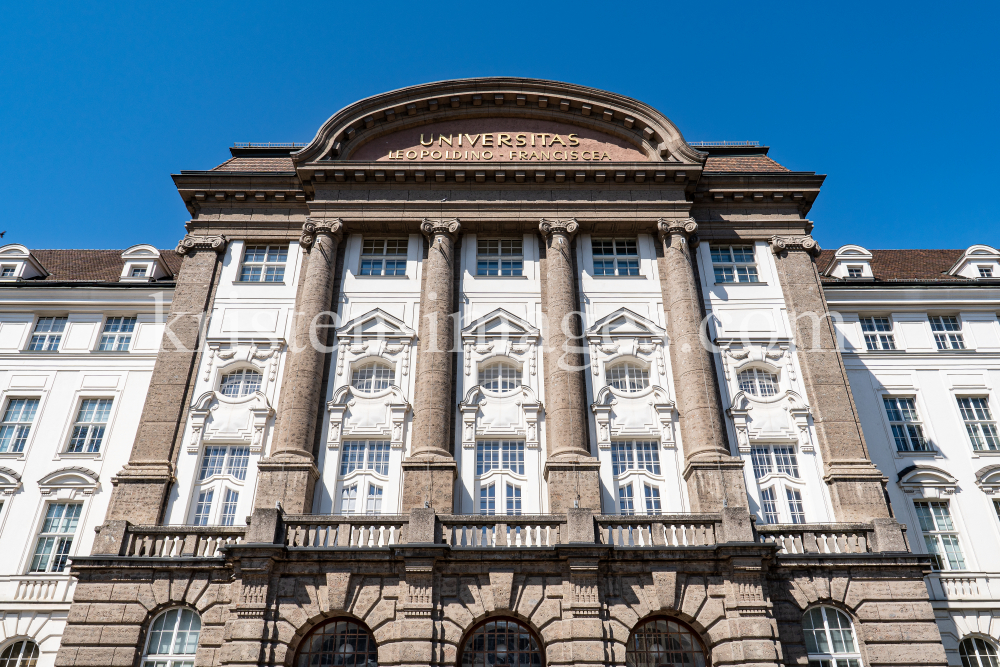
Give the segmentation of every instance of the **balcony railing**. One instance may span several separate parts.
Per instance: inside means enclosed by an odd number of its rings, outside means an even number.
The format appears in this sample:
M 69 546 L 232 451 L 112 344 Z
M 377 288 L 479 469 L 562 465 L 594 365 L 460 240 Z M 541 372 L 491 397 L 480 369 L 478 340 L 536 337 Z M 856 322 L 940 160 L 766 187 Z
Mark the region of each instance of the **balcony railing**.
M 498 516 L 470 515 L 443 515 L 439 517 L 443 543 L 453 547 L 493 548 L 498 547 L 551 547 L 562 543 L 562 530 L 567 521 L 566 515 L 502 515 Z
M 29 574 L 0 577 L 0 599 L 27 603 L 40 602 L 71 602 L 74 582 L 69 572 L 64 574 Z
M 124 556 L 155 558 L 184 557 L 220 557 L 222 547 L 243 542 L 247 527 L 231 526 L 129 526 L 125 535 Z
M 327 516 L 321 515 L 285 515 L 284 520 L 285 530 L 284 544 L 289 547 L 353 547 L 358 548 L 385 547 L 405 543 L 405 530 L 409 521 L 408 515 Z
M 826 554 L 867 553 L 872 551 L 872 526 L 867 524 L 856 524 L 843 523 L 833 524 L 757 525 L 758 540 L 761 544 L 776 544 L 781 554 L 821 553 Z
M 596 519 L 599 536 L 599 543 L 612 545 L 618 547 L 664 547 L 711 546 L 716 544 L 716 529 L 721 520 L 720 516 L 715 514 L 688 514 L 684 515 L 598 515 Z

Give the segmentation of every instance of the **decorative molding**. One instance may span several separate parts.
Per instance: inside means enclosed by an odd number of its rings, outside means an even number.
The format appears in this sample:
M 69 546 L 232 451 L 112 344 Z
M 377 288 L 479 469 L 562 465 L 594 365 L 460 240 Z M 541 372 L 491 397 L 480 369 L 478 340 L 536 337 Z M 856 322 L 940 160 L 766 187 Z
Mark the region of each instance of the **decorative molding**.
M 897 477 L 897 484 L 906 494 L 919 497 L 936 497 L 953 495 L 956 491 L 958 486 L 958 480 L 948 472 L 938 467 L 925 465 L 914 465 L 901 470 Z M 977 473 L 977 486 L 981 482 Z
M 624 436 L 634 438 L 658 438 L 663 449 L 676 449 L 674 422 L 678 413 L 674 402 L 668 399 L 666 390 L 653 384 L 649 390 L 638 395 L 621 392 L 609 386 L 603 387 L 598 393 L 597 399 L 591 406 L 598 429 L 598 449 L 609 450 L 612 439 Z
M 445 219 L 428 219 L 423 220 L 420 226 L 421 232 L 433 242 L 435 237 L 442 235 L 447 235 L 453 240 L 457 237 L 461 230 L 461 226 L 460 222 L 457 218 Z
M 812 452 L 814 448 L 809 433 L 809 421 L 811 414 L 811 409 L 797 392 L 787 390 L 775 396 L 763 398 L 740 391 L 734 396 L 731 407 L 726 412 L 732 418 L 737 435 L 739 451 L 743 453 L 750 453 L 754 442 L 796 442 L 801 452 Z
M 983 467 L 976 472 L 976 485 L 986 494 L 992 496 L 997 495 L 1000 490 L 1000 464 L 994 464 Z M 4 472 L 1 468 L 0 472 Z
M 769 238 L 769 244 L 772 251 L 776 256 L 785 251 L 804 251 L 814 257 L 818 257 L 821 253 L 821 249 L 819 245 L 810 235 L 802 236 L 776 236 Z
M 4 467 L 0 467 L 0 492 L 4 495 L 12 495 L 22 486 L 21 477 L 15 470 Z
M 190 432 L 186 449 L 190 453 L 198 453 L 203 442 L 235 443 L 240 442 L 249 445 L 251 452 L 259 452 L 263 451 L 264 437 L 268 419 L 276 414 L 263 392 L 259 391 L 244 397 L 234 398 L 227 397 L 214 390 L 203 393 L 190 408 Z
M 475 449 L 477 437 L 482 436 L 513 437 L 524 437 L 526 449 L 540 450 L 539 427 L 539 420 L 543 414 L 543 406 L 529 386 L 521 384 L 520 388 L 501 397 L 486 393 L 480 385 L 473 386 L 459 405 L 462 423 L 461 441 L 463 450 Z M 518 418 L 511 420 L 510 415 L 501 408 L 512 403 L 518 407 Z
M 193 250 L 213 250 L 220 255 L 225 251 L 228 241 L 226 235 L 208 236 L 204 236 L 188 234 L 177 244 L 176 251 L 179 255 L 184 255 Z
M 694 238 L 699 227 L 697 222 L 691 217 L 678 219 L 666 218 L 659 219 L 657 223 L 658 236 L 661 242 L 666 238 L 675 234 L 681 234 L 690 241 Z
M 539 226 L 539 230 L 543 237 L 547 237 L 554 234 L 561 234 L 571 239 L 579 229 L 579 224 L 576 220 L 572 219 L 541 219 Z
M 343 222 L 339 219 L 324 219 L 320 218 L 316 219 L 310 218 L 303 224 L 302 233 L 299 240 L 300 245 L 307 248 L 311 247 L 315 241 L 316 235 L 322 233 L 328 234 L 339 241 L 343 238 Z
M 405 441 L 405 422 L 411 408 L 402 391 L 397 385 L 392 385 L 386 390 L 369 395 L 357 391 L 349 385 L 338 388 L 332 400 L 327 403 L 329 425 L 327 437 L 327 448 L 333 450 L 339 449 L 343 440 L 353 438 L 379 438 L 390 439 L 391 449 L 403 449 Z
M 100 486 L 98 474 L 86 468 L 80 467 L 66 467 L 50 472 L 36 482 L 42 496 L 51 495 L 55 492 L 68 492 L 69 499 L 75 498 L 78 491 L 87 496 L 92 495 Z

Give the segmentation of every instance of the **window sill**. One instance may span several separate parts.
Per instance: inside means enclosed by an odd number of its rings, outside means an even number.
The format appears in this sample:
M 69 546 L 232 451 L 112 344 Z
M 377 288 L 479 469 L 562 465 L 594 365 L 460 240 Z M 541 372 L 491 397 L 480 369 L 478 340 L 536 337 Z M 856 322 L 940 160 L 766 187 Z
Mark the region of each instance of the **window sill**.
M 284 286 L 286 283 L 283 281 L 270 282 L 266 281 L 246 281 L 234 280 L 233 285 L 247 286 L 251 285 L 258 286 Z
M 405 274 L 401 275 L 376 275 L 352 274 L 354 278 L 363 280 L 376 279 L 390 279 L 388 280 L 397 279 L 395 280 L 404 279 L 409 279 L 409 276 Z
M 26 458 L 27 448 L 26 448 L 20 452 L 0 452 L 0 459 L 20 460 L 24 460 Z
M 972 457 L 1000 457 L 1000 450 L 978 450 L 972 449 Z
M 715 282 L 714 285 L 717 286 L 768 286 L 768 283 L 760 281 L 762 282 Z
M 91 353 L 101 355 L 126 355 L 131 353 L 131 350 L 92 350 Z
M 51 350 L 35 350 L 23 349 L 18 351 L 19 353 L 24 354 L 53 355 L 59 354 L 60 350 L 59 349 Z
M 624 275 L 616 274 L 591 274 L 592 277 L 596 279 L 602 279 L 606 278 L 617 279 L 645 279 L 649 277 L 644 274 L 638 274 L 634 275 L 628 274 Z
M 922 457 L 929 458 L 941 458 L 941 454 L 939 450 L 935 449 L 923 451 L 913 451 L 909 450 L 903 451 L 898 450 L 894 452 L 895 458 L 918 458 Z
M 868 354 L 884 354 L 893 355 L 904 354 L 908 351 L 904 349 L 868 349 L 866 348 L 860 351 L 862 351 Z
M 493 275 L 487 275 L 473 274 L 472 278 L 479 279 L 500 279 L 504 280 L 513 279 L 526 279 L 529 277 L 522 275 L 513 275 L 509 276 Z
M 57 454 L 56 459 L 85 459 L 96 460 L 102 458 L 102 454 L 100 451 L 96 452 L 68 452 L 64 451 Z
M 945 349 L 936 349 L 935 351 L 938 353 L 972 354 L 976 354 L 977 350 L 969 348 L 956 349 L 954 348 L 949 348 Z

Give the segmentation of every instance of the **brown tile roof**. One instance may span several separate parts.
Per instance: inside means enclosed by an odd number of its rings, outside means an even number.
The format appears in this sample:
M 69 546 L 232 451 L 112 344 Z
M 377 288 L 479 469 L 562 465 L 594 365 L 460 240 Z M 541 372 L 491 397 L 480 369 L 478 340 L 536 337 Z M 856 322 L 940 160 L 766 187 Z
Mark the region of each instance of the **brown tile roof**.
M 768 157 L 763 155 L 755 156 L 709 156 L 704 167 L 704 172 L 724 172 L 728 173 L 737 172 L 770 173 L 779 172 L 788 172 L 789 170 Z
M 295 171 L 291 157 L 234 157 L 214 168 L 213 171 L 256 172 L 291 172 Z
M 31 254 L 50 274 L 43 280 L 50 281 L 94 282 L 118 282 L 124 264 L 121 258 L 122 250 L 101 249 L 95 250 L 62 249 L 54 250 L 39 250 L 31 249 Z M 160 250 L 161 256 L 172 274 L 176 275 L 180 268 L 181 258 L 174 250 Z
M 885 281 L 967 281 L 964 277 L 946 275 L 948 271 L 952 268 L 965 251 L 961 249 L 898 249 L 896 250 L 871 250 L 872 258 L 870 265 L 875 279 Z M 825 271 L 833 261 L 836 250 L 823 250 L 817 261 L 817 266 L 821 272 Z M 836 281 L 839 279 L 823 277 L 828 281 Z

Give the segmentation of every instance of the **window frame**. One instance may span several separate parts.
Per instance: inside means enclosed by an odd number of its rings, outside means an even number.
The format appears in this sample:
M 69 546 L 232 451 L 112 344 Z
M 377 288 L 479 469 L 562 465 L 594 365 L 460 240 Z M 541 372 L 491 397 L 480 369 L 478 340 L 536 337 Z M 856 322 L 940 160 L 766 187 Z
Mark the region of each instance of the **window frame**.
M 5 640 L 0 648 L 0 658 L 9 650 L 12 654 L 5 658 L 1 658 L 7 667 L 25 667 L 37 665 L 40 654 L 40 646 L 34 639 L 23 636 L 19 636 L 16 635 L 8 641 Z M 13 655 L 14 646 L 20 646 L 17 657 Z M 25 648 L 31 647 L 30 655 L 25 656 Z
M 757 251 L 756 243 L 752 241 L 748 244 L 710 244 L 708 249 L 710 262 L 713 269 L 713 277 L 715 285 L 747 284 L 762 284 L 756 255 Z M 745 257 L 745 249 L 750 248 L 752 261 L 737 261 L 735 251 L 736 247 L 740 249 L 740 257 Z M 717 261 L 716 251 L 725 250 L 729 259 Z M 745 276 L 741 276 L 739 269 L 743 269 Z M 731 270 L 731 275 L 727 276 L 726 269 Z M 731 276 L 731 280 L 724 279 Z
M 958 315 L 929 315 L 928 318 L 937 350 L 942 351 L 964 350 L 968 349 L 965 343 L 964 336 L 963 324 Z M 956 328 L 948 328 L 953 324 Z
M 362 237 L 357 276 L 367 278 L 383 278 L 402 277 L 406 276 L 409 247 L 409 237 Z M 365 261 L 370 262 L 378 261 L 378 267 L 379 273 L 365 273 Z M 366 246 L 370 243 L 381 243 L 381 252 L 366 252 Z M 402 252 L 389 253 L 389 242 L 403 245 Z M 393 262 L 392 273 L 386 273 L 388 262 Z M 398 263 L 402 261 L 402 270 L 400 273 Z
M 490 629 L 485 629 L 491 624 L 505 623 L 503 630 L 506 635 L 512 635 L 527 634 L 529 638 L 529 651 L 523 651 L 519 649 L 513 651 L 508 648 L 508 654 L 513 656 L 509 664 L 526 665 L 533 667 L 547 667 L 545 646 L 537 632 L 527 623 L 511 616 L 492 616 L 484 619 L 475 624 L 464 633 L 458 646 L 458 652 L 455 663 L 456 667 L 465 667 L 466 653 L 470 652 L 470 646 L 476 639 L 477 634 L 481 631 L 484 636 L 484 644 L 487 648 L 489 643 L 485 638 Z M 533 662 L 529 656 L 528 661 L 521 661 L 521 653 L 537 653 L 539 657 L 539 663 Z M 488 649 L 483 651 L 472 650 L 473 655 L 481 655 L 489 653 Z M 499 628 L 495 624 L 493 637 L 497 636 Z M 479 663 L 473 658 L 471 662 L 475 665 Z M 482 664 L 488 663 L 484 656 Z
M 35 320 L 24 351 L 36 353 L 41 352 L 57 352 L 59 351 L 68 326 L 68 315 L 39 315 Z M 61 328 L 57 331 L 53 331 L 51 328 L 47 331 L 39 332 L 38 327 L 44 321 L 51 321 L 51 325 L 61 324 Z M 42 346 L 38 348 L 34 347 L 36 335 L 42 337 L 44 342 Z M 54 345 L 51 344 L 54 337 Z
M 27 564 L 27 574 L 61 574 L 67 570 L 69 560 L 74 554 L 74 547 L 80 543 L 76 539 L 85 520 L 83 500 L 63 499 L 56 499 L 43 503 L 42 509 L 34 535 L 34 546 Z M 50 508 L 60 505 L 64 507 L 63 513 L 55 519 L 61 523 L 66 519 L 66 508 L 75 507 L 79 508 L 77 515 L 72 518 L 76 521 L 70 533 L 63 530 L 45 530 L 46 523 L 49 519 Z M 45 565 L 40 569 L 36 569 L 36 560 L 44 554 L 40 554 L 41 544 L 44 539 L 53 539 L 52 547 L 45 555 Z M 51 568 L 57 562 L 61 555 L 63 566 L 59 571 Z M 68 539 L 68 543 L 63 550 L 60 545 Z
M 509 394 L 518 391 L 523 384 L 523 367 L 507 357 L 499 357 L 482 362 L 478 365 L 477 372 L 477 383 L 484 391 L 497 394 Z M 499 367 L 505 367 L 513 370 L 515 384 L 509 389 L 497 389 L 485 386 L 489 382 L 496 381 L 498 385 L 502 387 L 504 383 L 510 380 L 501 376 L 494 378 L 485 377 L 486 374 Z
M 771 399 L 781 394 L 781 386 L 779 373 L 768 368 L 764 368 L 759 366 L 751 366 L 739 370 L 736 374 L 736 380 L 737 390 L 745 393 L 758 399 Z M 747 374 L 753 375 L 750 379 L 753 389 L 743 387 L 745 380 L 743 376 Z M 765 387 L 764 381 L 771 382 L 771 393 L 766 393 L 763 391 Z
M 199 613 L 195 610 L 188 607 L 179 606 L 167 609 L 158 614 L 151 620 L 143 646 L 140 664 L 144 667 L 152 667 L 161 663 L 164 667 L 181 667 L 186 664 L 194 664 L 203 628 L 203 623 Z M 184 617 L 185 612 L 192 615 L 198 624 L 197 636 L 194 642 L 194 650 L 189 653 L 175 653 L 179 627 Z M 150 653 L 150 645 L 156 632 L 162 633 L 164 630 L 156 630 L 156 624 L 161 617 L 165 617 L 172 612 L 177 612 L 171 631 L 170 629 L 169 653 Z M 190 623 L 185 631 L 185 640 L 189 640 Z
M 396 385 L 396 365 L 380 357 L 369 356 L 355 361 L 350 365 L 351 374 L 349 385 L 352 390 L 366 396 L 374 396 L 387 391 L 391 391 L 392 387 Z M 387 370 L 389 374 L 388 382 L 384 388 L 366 390 L 358 387 L 355 383 L 359 378 L 356 377 L 358 373 L 372 366 L 379 366 Z M 383 381 L 386 378 L 376 378 L 373 372 L 372 377 L 359 379 L 370 382 L 373 387 L 379 382 Z
M 525 498 L 524 489 L 529 482 L 527 474 L 528 468 L 526 453 L 528 449 L 524 438 L 516 437 L 497 437 L 493 438 L 477 438 L 475 445 L 474 487 L 476 491 L 474 502 L 475 513 L 482 514 L 484 499 L 488 501 L 489 497 L 484 495 L 489 488 L 493 488 L 493 515 L 506 514 L 508 502 L 508 486 L 515 490 L 517 499 L 523 510 Z
M 996 277 L 993 273 L 993 265 L 977 265 L 978 278 L 992 278 Z
M 367 638 L 364 652 L 358 652 L 350 655 L 357 656 L 367 656 L 364 661 L 355 661 L 355 664 L 363 666 L 373 659 L 377 660 L 379 646 L 369 627 L 360 620 L 345 616 L 336 616 L 319 623 L 305 635 L 295 651 L 292 665 L 309 664 L 347 665 L 349 660 L 345 658 L 346 650 L 342 652 L 337 649 L 347 644 L 347 640 L 353 640 L 355 649 L 360 643 L 357 639 L 363 635 Z M 323 647 L 331 636 L 335 642 L 342 638 L 343 642 L 330 651 L 312 651 L 312 647 Z M 344 624 L 344 629 L 351 632 L 340 633 L 335 630 L 339 624 Z M 335 629 L 333 633 L 327 633 L 323 630 L 331 626 Z M 324 638 L 318 642 L 313 639 L 318 635 Z M 329 663 L 323 659 L 328 657 Z
M 848 667 L 864 667 L 862 648 L 853 618 L 841 609 L 828 605 L 815 605 L 804 610 L 802 618 L 802 628 L 807 657 L 810 665 L 826 662 L 831 665 L 839 665 L 839 661 L 847 661 Z M 809 648 L 808 633 L 822 631 L 825 637 L 827 648 L 834 648 L 836 644 L 828 617 L 828 610 L 832 611 L 837 617 L 842 617 L 847 620 L 853 651 L 839 651 L 833 650 L 825 652 L 820 651 L 810 652 Z M 814 627 L 806 628 L 806 622 L 814 611 L 820 611 L 823 623 L 822 628 L 818 629 Z M 835 629 L 844 632 L 842 626 Z M 844 638 L 841 636 L 842 643 Z
M 1000 658 L 996 641 L 991 637 L 986 637 L 978 635 L 966 635 L 959 643 L 959 651 L 960 659 L 963 665 L 968 664 L 972 667 L 991 667 L 998 664 Z M 966 648 L 967 644 L 973 645 L 974 655 L 970 656 Z M 980 654 L 980 647 L 975 644 L 983 644 L 986 649 L 986 656 Z M 984 656 L 988 662 L 983 661 Z M 971 661 L 975 658 L 975 664 Z
M 97 341 L 96 351 L 102 353 L 127 353 L 131 351 L 139 324 L 137 315 L 108 315 L 104 319 Z M 113 324 L 119 328 L 113 331 L 107 331 Z M 126 331 L 120 328 L 130 324 L 131 328 Z M 111 345 L 106 346 L 106 338 L 110 341 Z M 121 346 L 124 339 L 124 347 Z
M 966 429 L 966 435 L 973 451 L 978 454 L 984 453 L 988 455 L 1000 451 L 1000 431 L 993 407 L 990 393 L 980 394 L 963 394 L 955 396 L 959 417 Z M 962 404 L 962 400 L 982 400 L 985 408 L 988 412 L 988 419 L 967 419 L 965 409 Z M 975 425 L 985 447 L 977 447 L 977 437 L 973 435 L 971 427 Z M 978 408 L 972 406 L 973 413 L 978 416 Z M 988 446 L 991 442 L 997 446 L 994 447 Z M 993 431 L 987 435 L 987 430 Z
M 895 339 L 895 324 L 891 315 L 866 315 L 859 317 L 859 322 L 862 329 L 862 335 L 865 342 L 866 351 L 873 352 L 898 351 Z M 883 330 L 879 328 L 883 320 L 888 324 L 888 329 Z M 866 321 L 871 321 L 872 330 L 866 329 Z
M 257 367 L 245 365 L 241 365 L 224 369 L 219 372 L 217 386 L 216 390 L 220 396 L 223 396 L 228 399 L 237 400 L 251 396 L 258 391 L 263 391 L 265 386 L 264 379 L 265 375 L 263 371 Z M 237 386 L 240 392 L 243 391 L 244 385 L 248 386 L 252 386 L 247 380 L 246 376 L 251 373 L 256 374 L 259 378 L 256 388 L 252 391 L 231 395 L 225 393 L 226 383 L 226 378 L 233 376 L 237 373 L 241 375 L 240 380 Z
M 477 236 L 475 253 L 475 278 L 515 278 L 524 277 L 524 237 L 491 237 L 483 238 Z M 511 245 L 511 253 L 504 253 L 503 246 L 505 242 L 520 244 L 520 253 L 514 253 Z M 492 242 L 497 242 L 497 252 L 481 252 L 481 244 L 487 244 Z M 484 263 L 496 262 L 496 269 L 480 266 Z M 509 268 L 504 268 L 505 261 L 511 264 Z M 488 273 L 494 269 L 497 273 Z M 504 273 L 505 269 L 511 273 Z
M 711 654 L 702 635 L 689 625 L 678 618 L 661 614 L 655 614 L 636 623 L 629 633 L 626 645 L 626 664 L 656 664 L 650 657 L 648 649 L 644 651 L 637 650 L 641 647 L 650 647 L 655 645 L 652 640 L 661 640 L 665 638 L 671 639 L 681 647 L 680 651 L 663 651 L 666 653 L 681 654 L 681 660 L 674 660 L 668 664 L 685 664 L 704 667 L 712 665 Z M 678 640 L 670 635 L 683 637 L 687 634 L 692 640 L 691 645 L 693 650 L 685 650 L 683 639 Z M 666 633 L 655 625 L 660 622 L 666 622 Z M 676 626 L 684 632 L 671 631 L 671 624 Z M 648 628 L 652 628 L 652 632 Z
M 606 386 L 618 392 L 630 395 L 638 395 L 650 389 L 652 382 L 650 365 L 636 358 L 628 357 L 609 361 L 604 363 L 604 377 Z M 631 386 L 637 376 L 631 370 L 637 370 L 642 374 L 638 376 L 645 384 L 636 389 L 631 389 L 618 387 L 614 383 L 624 380 L 627 386 Z M 612 374 L 617 368 L 627 367 L 626 377 L 612 379 Z
M 97 395 L 80 395 L 77 400 L 73 418 L 70 424 L 69 432 L 63 448 L 63 454 L 76 455 L 85 455 L 98 456 L 102 454 L 102 446 L 109 439 L 115 412 L 117 396 Z M 92 401 L 100 402 L 110 401 L 106 411 L 106 418 L 104 422 L 90 421 L 80 421 L 85 404 Z M 76 435 L 76 430 L 81 427 L 87 427 L 87 433 L 85 440 L 81 445 L 81 449 L 77 451 L 72 449 Z M 96 443 L 96 449 L 92 449 L 93 443 L 92 429 L 99 426 L 104 426 Z M 86 448 L 82 448 L 85 443 Z
M 662 442 L 654 437 L 646 438 L 613 438 L 608 446 L 611 452 L 612 474 L 615 478 L 627 476 L 631 474 L 642 473 L 658 478 L 662 477 L 663 464 L 659 455 L 659 448 Z M 645 459 L 641 463 L 639 459 Z
M 16 457 L 21 458 L 25 456 L 31 442 L 34 431 L 34 424 L 37 420 L 42 408 L 42 396 L 38 395 L 7 394 L 4 398 L 0 415 L 0 436 L 5 432 L 7 423 L 15 425 L 15 432 L 19 432 L 26 425 L 28 431 L 14 440 L 23 440 L 21 448 L 15 451 L 8 449 L 0 452 L 0 457 Z M 37 402 L 30 422 L 19 421 L 9 422 L 5 421 L 11 401 L 18 401 L 16 400 L 33 401 Z M 23 418 L 23 407 L 20 414 Z
M 194 479 L 187 516 L 192 525 L 220 526 L 235 525 L 235 518 L 238 514 L 240 503 L 247 499 L 244 490 L 248 488 L 248 482 L 254 479 L 254 453 L 249 444 L 206 443 L 200 450 L 200 454 L 194 474 Z M 238 494 L 231 515 L 226 513 L 230 493 Z M 200 512 L 199 507 L 203 504 L 202 495 L 210 493 L 209 506 L 205 512 Z M 221 460 L 214 451 L 210 459 L 210 450 L 224 449 Z M 245 459 L 245 466 L 241 464 L 234 468 L 232 464 L 234 459 L 241 462 Z M 205 517 L 203 524 L 198 522 L 201 516 Z M 234 523 L 225 523 L 232 516 Z M 214 461 L 219 461 L 217 471 Z
M 920 498 L 913 501 L 915 513 L 926 553 L 931 557 L 932 565 L 932 570 L 939 572 L 950 571 L 967 571 L 971 568 L 962 545 L 963 541 L 955 516 L 952 512 L 950 499 L 932 498 Z M 938 518 L 935 512 L 930 508 L 934 505 L 941 505 L 945 508 L 950 527 L 942 528 L 938 526 Z M 953 566 L 946 546 L 945 537 L 953 538 L 956 549 L 953 553 L 957 553 L 957 557 L 960 561 L 959 566 Z M 926 516 L 931 518 L 933 525 L 932 529 L 925 528 L 924 515 L 919 511 L 921 506 L 928 506 Z M 929 540 L 933 540 L 935 544 L 933 551 L 929 545 Z
M 642 260 L 639 237 L 591 237 L 591 257 L 594 277 L 604 278 L 619 277 L 641 277 Z M 602 244 L 602 248 L 610 242 L 610 254 L 597 251 L 598 244 Z M 629 254 L 628 244 L 632 244 L 635 254 Z M 620 251 L 619 244 L 624 244 L 624 249 Z M 598 262 L 602 263 L 601 269 L 598 268 Z M 610 262 L 610 267 L 603 264 Z M 606 272 L 609 267 L 611 272 Z
M 895 446 L 895 454 L 926 454 L 936 452 L 925 431 L 924 423 L 920 418 L 920 411 L 917 405 L 917 399 L 915 395 L 906 395 L 882 394 L 884 419 L 889 428 L 889 434 L 891 441 Z M 911 410 L 900 407 L 900 401 L 908 401 L 911 405 L 915 419 L 907 419 L 906 412 Z M 896 432 L 896 427 L 900 427 L 905 436 L 906 449 L 900 449 L 900 437 Z M 915 428 L 919 434 L 918 439 L 921 444 L 920 448 L 913 447 L 914 436 L 911 432 L 911 428 Z M 894 419 L 891 409 L 898 411 L 900 417 L 899 421 Z M 888 404 L 890 401 L 895 403 L 894 408 L 890 408 Z
M 291 247 L 289 243 L 261 243 L 244 241 L 242 248 L 235 282 L 239 284 L 256 284 L 283 285 L 289 257 L 291 253 Z M 263 259 L 259 261 L 255 259 L 248 262 L 247 255 L 251 248 L 263 248 Z M 259 277 L 247 279 L 245 268 L 249 265 L 251 269 L 251 277 L 253 268 L 259 266 L 260 270 Z M 267 280 L 268 269 L 273 268 L 276 275 L 280 267 L 280 277 L 276 280 Z M 279 259 L 281 255 L 281 250 L 284 249 L 284 259 L 269 260 L 273 248 Z

